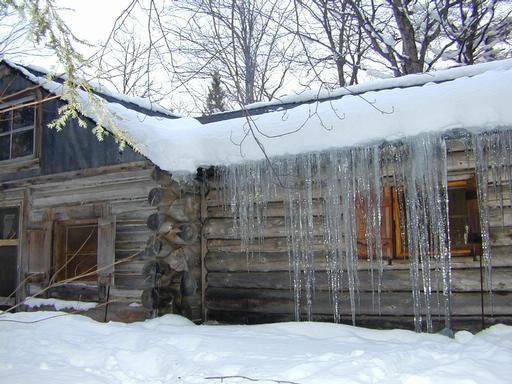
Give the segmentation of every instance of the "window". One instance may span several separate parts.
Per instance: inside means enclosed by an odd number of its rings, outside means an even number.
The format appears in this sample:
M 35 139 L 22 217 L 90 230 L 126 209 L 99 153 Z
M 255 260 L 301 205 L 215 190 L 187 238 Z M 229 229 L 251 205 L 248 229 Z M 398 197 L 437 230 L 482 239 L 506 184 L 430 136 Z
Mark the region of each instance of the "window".
M 72 221 L 58 222 L 56 226 L 55 237 L 55 272 L 59 281 L 70 279 L 85 281 L 96 281 L 97 277 L 96 273 L 97 267 L 98 243 L 98 224 L 96 219 L 90 220 L 76 220 Z
M 0 161 L 29 158 L 33 157 L 35 153 L 35 146 L 36 108 L 33 102 L 34 97 L 30 96 L 0 105 Z
M 478 204 L 475 177 L 464 180 L 449 181 L 448 188 L 449 230 L 452 256 L 475 256 L 481 252 L 481 241 Z M 394 258 L 404 258 L 408 256 L 408 244 L 407 236 L 404 230 L 407 218 L 404 208 L 405 201 L 403 189 L 386 186 L 383 193 L 381 237 L 384 257 L 389 259 Z M 360 257 L 365 258 L 367 255 L 365 237 L 364 211 L 358 209 L 358 243 L 360 251 Z
M 480 218 L 476 188 L 476 181 L 474 177 L 466 180 L 454 181 L 449 182 L 448 187 L 449 211 L 449 224 L 452 255 L 459 256 L 465 256 L 469 255 L 474 256 L 481 253 L 481 249 Z

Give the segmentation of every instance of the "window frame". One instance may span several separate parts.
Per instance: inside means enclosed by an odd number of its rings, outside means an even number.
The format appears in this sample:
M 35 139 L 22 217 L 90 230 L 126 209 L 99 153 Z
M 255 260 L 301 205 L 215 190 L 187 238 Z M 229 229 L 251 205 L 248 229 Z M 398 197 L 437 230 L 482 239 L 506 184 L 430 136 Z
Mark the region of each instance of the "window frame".
M 0 173 L 3 174 L 19 170 L 20 168 L 27 169 L 39 166 L 39 160 L 41 155 L 42 143 L 42 117 L 43 113 L 42 102 L 43 97 L 41 90 L 37 88 L 31 88 L 24 91 L 17 92 L 15 96 L 0 104 L 0 110 L 4 110 L 14 105 L 29 102 L 28 105 L 33 105 L 35 115 L 33 129 L 33 149 L 32 154 L 21 157 L 0 160 Z M 11 152 L 12 141 L 11 139 L 10 148 Z M 9 133 L 12 138 L 12 132 Z
M 28 160 L 34 158 L 36 154 L 36 134 L 37 118 L 36 95 L 29 95 L 12 101 L 0 104 L 0 113 L 5 110 L 9 110 L 11 112 L 10 125 L 10 129 L 6 132 L 0 132 L 0 137 L 10 136 L 9 147 L 9 159 L 0 160 L 0 162 L 8 162 Z M 32 153 L 28 155 L 12 158 L 13 141 L 13 135 L 31 131 L 32 131 Z M 26 107 L 33 107 L 33 123 L 30 125 L 26 125 L 16 128 L 13 127 L 13 121 L 14 121 L 12 113 L 15 109 L 20 109 Z M 18 108 L 9 109 L 16 106 Z
M 87 219 L 80 219 L 64 220 L 55 222 L 54 233 L 54 256 L 52 266 L 53 271 L 52 273 L 55 277 L 55 281 L 74 283 L 96 283 L 98 279 L 97 269 L 98 271 L 99 250 L 100 246 L 99 241 L 100 236 L 99 231 L 99 224 L 97 218 L 91 218 Z M 85 278 L 76 278 L 77 274 L 67 275 L 65 266 L 66 262 L 65 235 L 68 228 L 78 226 L 94 226 L 96 230 L 95 269 L 95 273 L 84 277 Z
M 403 243 L 401 228 L 403 219 L 404 220 L 400 206 L 400 188 L 393 188 L 392 191 L 393 195 L 392 200 L 392 215 L 394 239 L 394 259 L 404 259 L 409 257 L 408 251 Z M 450 246 L 451 256 L 469 256 L 473 257 L 481 254 L 481 238 L 480 241 L 470 242 L 466 245 L 460 246 Z M 474 175 L 465 179 L 455 180 L 448 180 L 448 191 L 452 188 L 465 188 L 465 194 L 472 193 L 476 194 L 476 180 Z M 469 218 L 474 220 L 479 230 L 479 219 L 478 200 L 472 208 L 466 206 Z

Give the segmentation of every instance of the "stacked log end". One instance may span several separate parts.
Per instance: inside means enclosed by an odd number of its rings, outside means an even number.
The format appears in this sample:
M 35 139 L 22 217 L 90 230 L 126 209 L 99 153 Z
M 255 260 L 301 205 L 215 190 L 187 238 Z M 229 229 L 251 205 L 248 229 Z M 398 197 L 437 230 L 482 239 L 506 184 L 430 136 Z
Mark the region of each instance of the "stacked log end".
M 157 213 L 151 214 L 147 220 L 147 226 L 152 232 L 152 236 L 148 239 L 145 252 L 147 261 L 144 267 L 143 271 L 147 285 L 142 294 L 141 300 L 144 307 L 154 315 L 168 313 L 178 313 L 193 319 L 200 317 L 200 306 L 197 302 L 200 277 L 200 198 L 198 185 L 194 182 L 177 182 L 170 174 L 157 169 L 153 174 L 153 178 L 160 186 L 153 189 L 148 194 L 148 204 L 157 208 Z

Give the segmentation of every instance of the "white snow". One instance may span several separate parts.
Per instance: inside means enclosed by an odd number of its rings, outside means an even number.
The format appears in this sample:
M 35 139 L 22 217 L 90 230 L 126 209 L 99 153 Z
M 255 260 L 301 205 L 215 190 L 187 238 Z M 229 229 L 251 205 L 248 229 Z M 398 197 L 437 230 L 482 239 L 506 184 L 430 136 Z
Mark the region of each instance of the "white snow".
M 490 66 L 479 67 L 483 72 L 438 84 L 432 83 L 406 88 L 397 88 L 366 92 L 361 96 L 348 95 L 336 100 L 299 105 L 292 109 L 276 111 L 254 116 L 250 119 L 238 118 L 207 124 L 202 126 L 189 121 L 176 121 L 168 126 L 167 137 L 151 137 L 146 142 L 145 153 L 162 168 L 171 171 L 183 170 L 192 172 L 197 166 L 222 165 L 250 160 L 263 160 L 265 155 L 252 136 L 258 139 L 270 157 L 320 151 L 335 148 L 368 144 L 376 141 L 397 139 L 431 131 L 443 131 L 458 128 L 477 131 L 512 127 L 512 109 L 509 104 L 512 94 L 512 59 Z M 431 75 L 412 75 L 401 79 L 381 80 L 386 86 L 396 85 L 413 84 L 416 79 L 426 80 Z M 463 69 L 476 71 L 474 67 L 459 68 L 454 74 L 462 75 Z M 438 80 L 444 77 L 438 74 L 433 80 Z M 241 143 L 240 147 L 233 143 Z
M 218 383 L 234 384 L 251 382 L 243 378 L 207 379 L 222 376 L 244 376 L 254 379 L 268 379 L 262 384 L 269 384 L 274 380 L 291 381 L 303 384 L 377 383 L 384 384 L 509 384 L 512 373 L 512 326 L 497 325 L 475 335 L 465 331 L 456 333 L 454 340 L 441 335 L 421 334 L 400 330 L 383 331 L 323 323 L 283 323 L 253 326 L 198 326 L 179 316 L 169 315 L 156 319 L 132 324 L 114 323 L 99 323 L 82 316 L 50 312 L 0 314 L 0 381 L 11 384 L 109 384 Z
M 48 299 L 29 297 L 24 300 L 24 305 L 30 308 L 35 308 L 43 306 L 53 306 L 57 310 L 64 310 L 66 309 L 71 310 L 86 311 L 93 308 L 97 306 L 97 302 L 91 302 L 73 301 L 63 300 L 52 298 Z
M 508 129 L 512 127 L 512 111 L 509 101 L 512 97 L 512 59 L 384 80 L 375 81 L 330 92 L 308 92 L 283 98 L 264 106 L 276 105 L 277 110 L 282 103 L 299 103 L 314 100 L 318 101 L 247 118 L 236 118 L 203 125 L 194 118 L 171 119 L 150 117 L 115 103 L 106 103 L 107 109 L 118 116 L 116 124 L 125 133 L 129 143 L 161 168 L 175 173 L 179 171 L 194 172 L 200 166 L 223 165 L 251 160 L 262 160 L 267 155 L 271 157 L 290 155 L 365 144 L 385 140 L 392 140 L 430 131 L 443 131 L 458 128 L 476 132 L 493 129 Z M 33 75 L 22 67 L 9 63 L 23 72 L 28 78 L 54 93 L 62 95 L 62 85 Z M 93 109 L 86 108 L 83 113 L 94 120 L 101 120 Z M 343 97 L 330 101 L 320 100 L 330 96 Z M 87 105 L 88 96 L 84 91 L 81 95 Z M 249 109 L 259 107 L 264 104 L 252 104 Z
M 448 81 L 464 77 L 468 77 L 477 75 L 487 71 L 504 70 L 509 70 L 512 66 L 512 60 L 509 59 L 466 66 L 460 66 L 452 68 L 425 73 L 415 74 L 399 77 L 374 80 L 359 84 L 345 87 L 338 88 L 334 90 L 323 89 L 319 91 L 310 91 L 285 96 L 269 102 L 259 102 L 251 104 L 244 108 L 251 109 L 289 103 L 298 103 L 327 98 L 381 90 L 388 89 L 421 86 L 428 83 Z

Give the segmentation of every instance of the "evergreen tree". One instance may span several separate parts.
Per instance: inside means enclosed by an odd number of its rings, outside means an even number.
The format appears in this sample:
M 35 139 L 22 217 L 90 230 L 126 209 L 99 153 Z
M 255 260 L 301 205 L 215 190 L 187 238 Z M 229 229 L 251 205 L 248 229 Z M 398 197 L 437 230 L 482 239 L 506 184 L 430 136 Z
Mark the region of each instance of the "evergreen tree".
M 227 110 L 225 100 L 226 94 L 221 85 L 221 78 L 219 72 L 215 71 L 212 76 L 211 84 L 208 88 L 208 92 L 204 110 L 203 113 L 204 116 L 210 115 L 214 113 L 221 112 Z

